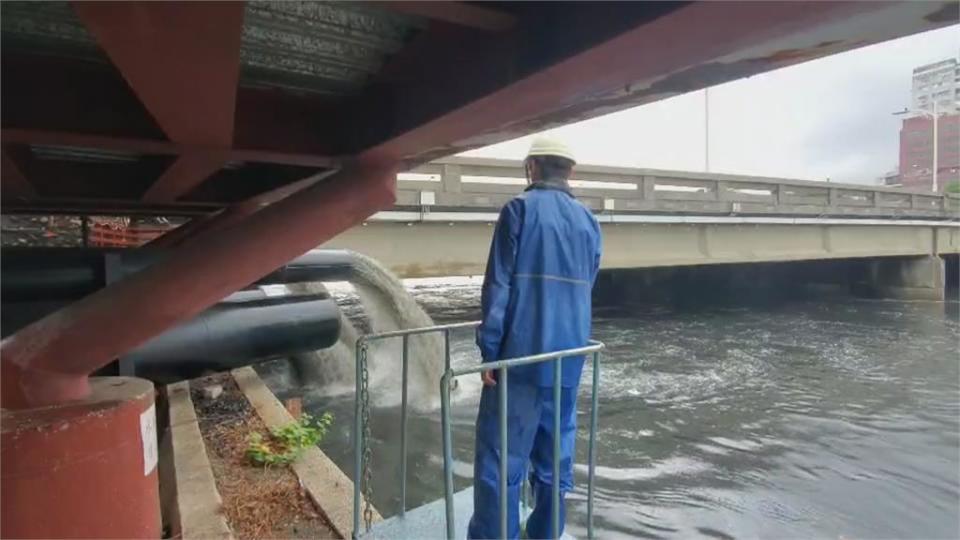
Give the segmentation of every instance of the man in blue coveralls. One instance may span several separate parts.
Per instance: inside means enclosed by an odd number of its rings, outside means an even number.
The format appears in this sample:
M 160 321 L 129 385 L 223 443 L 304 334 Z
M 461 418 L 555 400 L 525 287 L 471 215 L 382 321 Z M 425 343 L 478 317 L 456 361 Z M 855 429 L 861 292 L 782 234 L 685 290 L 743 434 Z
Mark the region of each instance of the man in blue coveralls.
M 589 209 L 575 199 L 568 184 L 575 160 L 569 149 L 558 141 L 542 138 L 534 140 L 524 164 L 529 187 L 502 209 L 494 233 L 482 291 L 482 321 L 476 337 L 484 363 L 493 361 L 586 346 L 591 332 L 591 292 L 599 267 L 601 240 L 599 224 Z M 552 538 L 553 425 L 554 407 L 561 407 L 560 520 L 561 536 L 564 522 L 564 495 L 573 488 L 573 467 L 576 424 L 576 397 L 584 360 L 583 356 L 563 359 L 561 403 L 553 403 L 554 365 L 552 361 L 510 368 L 508 379 L 508 528 L 511 539 L 519 536 L 519 491 L 530 462 L 530 480 L 534 495 L 534 509 L 525 526 L 527 538 Z M 500 439 L 496 372 L 482 372 L 484 386 L 477 419 L 474 470 L 474 514 L 467 530 L 469 538 L 499 538 L 499 481 Z

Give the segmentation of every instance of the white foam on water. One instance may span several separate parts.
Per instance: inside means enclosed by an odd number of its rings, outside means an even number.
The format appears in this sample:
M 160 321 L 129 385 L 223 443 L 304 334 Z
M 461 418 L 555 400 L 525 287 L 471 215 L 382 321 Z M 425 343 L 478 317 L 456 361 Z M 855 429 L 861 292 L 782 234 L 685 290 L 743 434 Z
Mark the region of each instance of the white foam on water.
M 313 294 L 325 292 L 345 293 L 351 290 L 358 295 L 373 334 L 435 325 L 433 321 L 406 288 L 403 282 L 375 260 L 362 254 L 354 254 L 353 270 L 350 281 L 291 284 L 286 287 L 294 294 Z M 354 392 L 356 376 L 356 344 L 359 334 L 349 319 L 341 313 L 341 338 L 333 347 L 296 356 L 293 360 L 296 370 L 309 388 L 309 392 L 318 395 L 337 395 Z M 439 408 L 439 382 L 444 370 L 444 347 L 442 333 L 410 336 L 408 348 L 408 394 L 410 406 L 417 411 L 430 411 Z M 402 339 L 394 338 L 371 343 L 368 359 L 371 387 L 377 390 L 370 395 L 375 407 L 397 407 L 401 401 L 402 361 Z M 431 286 L 435 280 L 417 280 L 412 286 Z M 463 283 L 472 283 L 471 278 L 465 278 Z

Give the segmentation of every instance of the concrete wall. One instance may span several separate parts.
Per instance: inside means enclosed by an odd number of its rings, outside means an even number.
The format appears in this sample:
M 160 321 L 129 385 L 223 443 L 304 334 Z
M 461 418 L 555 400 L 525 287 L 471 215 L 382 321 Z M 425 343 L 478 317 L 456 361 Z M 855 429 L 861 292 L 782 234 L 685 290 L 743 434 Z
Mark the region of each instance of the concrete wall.
M 858 258 L 913 256 L 960 253 L 960 228 L 950 224 L 913 225 L 883 224 L 852 224 L 826 220 L 819 224 L 790 224 L 734 222 L 718 219 L 713 223 L 603 223 L 604 253 L 602 268 L 613 269 Z M 408 222 L 371 221 L 339 236 L 323 246 L 349 249 L 369 255 L 381 261 L 402 277 L 420 277 L 483 274 L 494 224 L 488 221 L 467 222 L 441 221 Z

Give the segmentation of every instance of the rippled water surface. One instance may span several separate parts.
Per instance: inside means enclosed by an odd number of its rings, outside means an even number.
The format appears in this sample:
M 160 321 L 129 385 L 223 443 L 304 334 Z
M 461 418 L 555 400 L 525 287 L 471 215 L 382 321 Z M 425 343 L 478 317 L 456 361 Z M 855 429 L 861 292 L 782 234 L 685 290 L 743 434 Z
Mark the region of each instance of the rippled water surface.
M 958 304 L 842 300 L 792 303 L 774 307 L 710 308 L 681 312 L 654 307 L 597 311 L 594 334 L 608 346 L 601 368 L 596 517 L 599 538 L 751 538 L 955 538 L 960 536 L 960 376 Z M 384 514 L 395 514 L 399 507 L 399 369 L 376 386 L 373 415 L 375 503 Z M 415 412 L 410 419 L 408 508 L 442 497 L 439 412 Z M 469 320 L 478 317 L 479 285 L 467 281 L 413 285 L 414 294 L 438 322 Z M 341 420 L 322 447 L 345 471 L 352 471 L 350 436 L 353 394 L 330 395 L 319 388 L 304 393 L 307 409 L 333 412 Z M 474 416 L 479 396 L 479 380 L 473 377 L 461 381 L 455 404 L 456 482 L 463 487 L 470 483 Z M 586 467 L 578 466 L 578 488 L 570 497 L 569 532 L 585 536 Z M 478 361 L 470 334 L 454 334 L 454 364 Z M 280 365 L 264 370 L 268 383 L 281 395 L 299 393 Z M 589 397 L 587 383 L 581 388 L 579 463 L 585 463 Z M 362 317 L 354 297 L 343 291 L 338 296 L 351 315 Z

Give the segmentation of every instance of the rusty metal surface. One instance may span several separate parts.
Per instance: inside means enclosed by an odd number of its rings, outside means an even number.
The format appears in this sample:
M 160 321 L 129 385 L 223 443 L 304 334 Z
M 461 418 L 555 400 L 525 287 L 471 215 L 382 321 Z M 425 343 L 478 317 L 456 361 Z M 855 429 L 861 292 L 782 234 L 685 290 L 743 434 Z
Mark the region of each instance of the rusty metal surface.
M 412 16 L 370 9 L 359 2 L 292 2 L 255 0 L 246 6 L 241 52 L 241 85 L 274 88 L 302 92 L 316 92 L 336 95 L 353 92 L 362 87 L 369 77 L 379 71 L 385 56 L 397 52 L 414 32 L 425 25 L 423 20 Z
M 380 68 L 386 56 L 396 53 L 413 34 L 426 26 L 426 20 L 416 16 L 368 7 L 359 2 L 327 2 L 257 0 L 246 2 L 241 51 L 241 86 L 278 89 L 300 93 L 340 95 L 356 91 Z M 27 2 L 13 1 L 0 4 L 0 28 L 3 38 L 3 47 L 18 51 L 39 52 L 107 64 L 109 60 L 67 2 Z
M 3 50 L 23 50 L 33 52 L 38 52 L 108 64 L 108 59 L 99 49 L 96 41 L 65 1 L 35 2 L 12 1 L 0 3 L 0 33 Z

